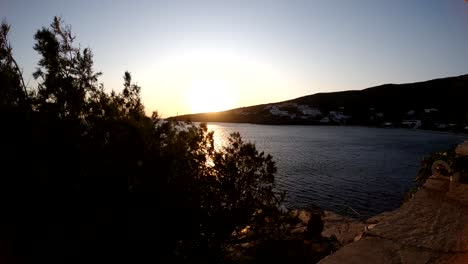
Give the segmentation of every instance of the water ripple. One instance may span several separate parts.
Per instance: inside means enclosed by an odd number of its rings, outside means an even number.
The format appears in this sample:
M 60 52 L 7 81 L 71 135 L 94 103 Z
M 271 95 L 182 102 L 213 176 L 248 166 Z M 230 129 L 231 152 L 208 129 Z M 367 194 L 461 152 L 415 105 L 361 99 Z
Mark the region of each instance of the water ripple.
M 457 135 L 417 130 L 369 128 L 361 127 L 297 126 L 279 126 L 244 124 L 208 123 L 209 129 L 215 131 L 215 140 L 217 147 L 222 146 L 231 132 L 239 131 L 244 140 L 255 143 L 258 149 L 272 155 L 278 166 L 277 187 L 288 192 L 286 203 L 290 207 L 300 207 L 315 204 L 325 209 L 348 213 L 347 206 L 351 207 L 361 214 L 369 216 L 397 208 L 408 190 L 415 185 L 414 179 L 418 170 L 421 159 L 429 153 L 447 148 L 468 139 L 466 135 Z

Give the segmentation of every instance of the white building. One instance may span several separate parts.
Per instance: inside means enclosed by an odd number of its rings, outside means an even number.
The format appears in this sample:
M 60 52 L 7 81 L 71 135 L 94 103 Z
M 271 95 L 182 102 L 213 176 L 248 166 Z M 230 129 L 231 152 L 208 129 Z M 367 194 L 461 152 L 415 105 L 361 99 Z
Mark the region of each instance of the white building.
M 383 125 L 385 127 L 392 127 L 393 125 L 393 123 L 391 122 L 384 122 Z
M 421 120 L 403 120 L 402 123 L 402 125 L 407 126 L 413 128 L 417 128 L 421 127 L 422 123 Z
M 320 110 L 316 108 L 312 108 L 306 105 L 298 105 L 297 108 L 303 115 L 308 116 L 316 117 L 321 115 L 322 114 Z
M 438 109 L 432 108 L 427 108 L 429 109 L 424 109 L 424 112 L 427 113 L 431 113 L 438 112 Z
M 279 116 L 289 116 L 289 113 L 286 111 L 280 110 L 278 106 L 274 105 L 276 106 L 271 106 L 270 110 L 269 111 L 272 115 Z
M 438 129 L 445 129 L 449 126 L 447 124 L 441 123 L 437 123 L 436 125 Z
M 343 112 L 337 111 L 331 111 L 330 110 L 329 115 L 332 120 L 338 120 L 336 121 L 344 120 L 350 117 L 345 115 L 344 116 Z

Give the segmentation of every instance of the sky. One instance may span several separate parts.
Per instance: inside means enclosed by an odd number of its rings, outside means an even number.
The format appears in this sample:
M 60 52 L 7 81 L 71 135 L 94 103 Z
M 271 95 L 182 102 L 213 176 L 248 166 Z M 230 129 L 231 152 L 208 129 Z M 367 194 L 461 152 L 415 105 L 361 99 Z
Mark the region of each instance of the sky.
M 104 72 L 100 80 L 107 90 L 121 91 L 124 71 L 131 72 L 134 80 L 142 87 L 142 98 L 148 114 L 156 110 L 164 117 L 197 112 L 213 111 L 287 100 L 315 93 L 348 90 L 357 90 L 386 83 L 404 83 L 468 74 L 468 3 L 463 0 L 313 0 L 304 1 L 294 0 L 181 1 L 177 0 L 165 1 L 120 1 L 116 0 L 46 1 L 0 0 L 0 17 L 5 18 L 12 27 L 10 37 L 14 55 L 23 70 L 25 79 L 32 86 L 36 85 L 31 75 L 40 59 L 33 49 L 35 32 L 42 27 L 50 25 L 54 16 L 61 16 L 66 24 L 70 24 L 81 47 L 90 47 L 94 54 L 95 70 Z

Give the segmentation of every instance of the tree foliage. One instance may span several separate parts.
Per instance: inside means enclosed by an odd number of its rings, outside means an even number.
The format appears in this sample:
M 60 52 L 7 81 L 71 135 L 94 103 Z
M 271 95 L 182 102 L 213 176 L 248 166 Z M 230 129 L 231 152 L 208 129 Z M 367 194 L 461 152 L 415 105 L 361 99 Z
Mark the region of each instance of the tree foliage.
M 49 111 L 57 114 L 61 117 L 77 118 L 89 113 L 89 105 L 86 99 L 95 98 L 95 94 L 98 90 L 97 81 L 101 73 L 93 71 L 92 51 L 88 48 L 83 49 L 74 46 L 75 36 L 72 34 L 70 26 L 64 26 L 60 18 L 55 17 L 49 28 L 43 28 L 37 31 L 34 37 L 36 41 L 34 48 L 41 56 L 36 70 L 33 75 L 35 79 L 39 80 L 37 103 L 39 107 L 42 111 Z
M 9 108 L 16 107 L 26 107 L 27 95 L 26 88 L 22 79 L 21 73 L 16 62 L 13 57 L 13 53 L 12 48 L 8 40 L 8 34 L 10 30 L 10 27 L 4 19 L 0 27 L 0 82 L 2 86 L 0 90 L 0 106 Z
M 34 48 L 41 56 L 34 76 L 38 83 L 37 88 L 26 88 L 8 42 L 9 27 L 4 21 L 0 34 L 0 103 L 3 128 L 0 135 L 2 156 L 2 192 L 9 198 L 1 200 L 4 210 L 1 227 L 9 230 L 3 238 L 12 245 L 9 254 L 20 254 L 40 261 L 57 262 L 84 262 L 93 254 L 105 256 L 104 261 L 125 259 L 130 263 L 148 258 L 168 262 L 222 262 L 227 243 L 236 243 L 236 234 L 247 226 L 261 234 L 267 226 L 274 226 L 280 214 L 279 207 L 283 197 L 276 191 L 274 175 L 276 168 L 271 156 L 257 151 L 253 144 L 243 142 L 238 133 L 231 134 L 228 145 L 221 149 L 215 149 L 213 135 L 204 123 L 200 125 L 163 121 L 155 114 L 146 117 L 140 95 L 141 88 L 133 82 L 129 72 L 125 72 L 122 92 L 107 92 L 98 81 L 100 73 L 93 70 L 93 55 L 89 48 L 82 49 L 74 44 L 75 39 L 69 26 L 65 26 L 60 18 L 55 17 L 50 27 L 38 30 L 34 37 L 36 42 Z

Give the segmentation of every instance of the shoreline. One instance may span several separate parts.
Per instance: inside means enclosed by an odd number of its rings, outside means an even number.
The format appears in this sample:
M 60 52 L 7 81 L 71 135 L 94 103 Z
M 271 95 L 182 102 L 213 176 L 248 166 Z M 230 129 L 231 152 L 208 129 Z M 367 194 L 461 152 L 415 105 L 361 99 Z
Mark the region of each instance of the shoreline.
M 378 126 L 356 125 L 350 125 L 328 124 L 303 124 L 293 123 L 289 124 L 261 123 L 237 122 L 219 121 L 189 121 L 195 124 L 205 123 L 208 124 L 218 123 L 225 124 L 244 124 L 248 125 L 269 126 L 275 126 L 282 127 L 280 126 L 308 127 L 312 127 L 316 126 L 321 127 L 349 127 L 368 128 L 391 129 L 398 129 L 408 131 L 422 131 L 440 134 L 457 135 L 464 136 L 468 139 L 468 131 L 464 132 L 459 132 L 447 131 L 427 129 L 414 128 L 398 127 L 388 127 Z M 179 122 L 185 122 L 180 120 L 179 120 Z
M 416 192 L 415 196 L 405 203 L 398 209 L 380 214 L 368 219 L 364 222 L 365 226 L 361 236 L 356 237 L 354 241 L 344 246 L 334 253 L 322 259 L 319 263 L 324 264 L 353 263 L 357 260 L 361 263 L 425 263 L 432 261 L 439 263 L 465 263 L 468 259 L 468 243 L 466 225 L 468 221 L 468 184 L 453 182 L 447 177 L 441 177 L 431 176 L 426 182 L 421 189 Z

